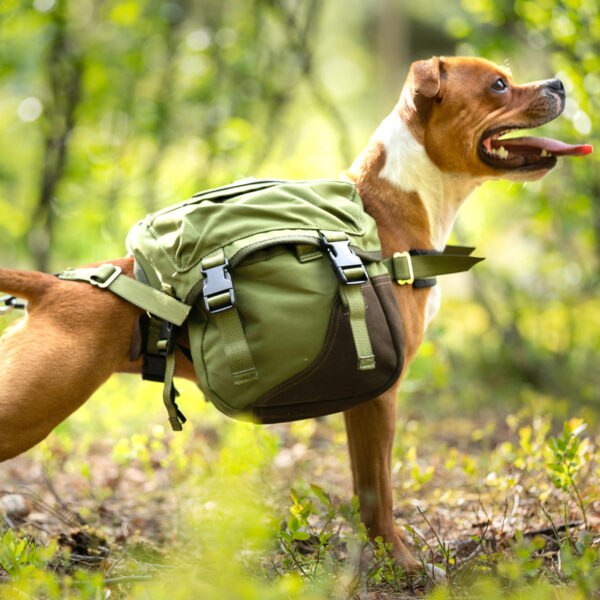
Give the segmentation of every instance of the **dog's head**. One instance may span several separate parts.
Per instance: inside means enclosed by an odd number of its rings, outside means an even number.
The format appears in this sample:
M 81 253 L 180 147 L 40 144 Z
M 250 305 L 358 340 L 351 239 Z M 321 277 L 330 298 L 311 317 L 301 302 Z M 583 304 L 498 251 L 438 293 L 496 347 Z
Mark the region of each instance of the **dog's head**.
M 514 84 L 508 71 L 484 59 L 456 57 L 442 57 L 413 63 L 401 96 L 402 113 L 413 135 L 425 148 L 431 160 L 444 172 L 463 173 L 482 178 L 504 178 L 516 181 L 534 180 L 540 178 L 556 165 L 557 156 L 588 154 L 591 150 L 591 146 L 572 146 L 552 139 L 528 137 L 501 139 L 506 133 L 540 126 L 559 116 L 565 107 L 565 90 L 560 80 L 553 79 L 521 85 Z

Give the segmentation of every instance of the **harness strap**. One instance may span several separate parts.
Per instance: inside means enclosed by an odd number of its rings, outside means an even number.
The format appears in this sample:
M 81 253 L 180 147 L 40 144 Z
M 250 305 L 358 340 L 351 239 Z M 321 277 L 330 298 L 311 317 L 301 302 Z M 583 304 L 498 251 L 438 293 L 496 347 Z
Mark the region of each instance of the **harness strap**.
M 166 360 L 166 350 L 159 349 L 159 344 L 161 340 L 165 340 L 169 337 L 168 322 L 147 314 L 142 314 L 139 318 L 139 322 L 142 333 L 142 353 L 143 357 L 142 372 L 142 379 L 157 382 L 164 382 L 165 378 Z
M 168 412 L 170 425 L 174 431 L 180 431 L 186 419 L 176 405 L 175 400 L 178 393 L 173 384 L 173 379 L 175 368 L 175 356 L 173 352 L 175 325 L 181 325 L 187 317 L 192 307 L 155 288 L 124 275 L 119 267 L 111 264 L 106 264 L 93 268 L 68 269 L 58 274 L 59 279 L 86 282 L 100 288 L 106 289 L 155 316 L 167 322 L 167 339 L 162 339 L 160 322 L 151 316 L 146 349 L 153 351 L 145 357 L 144 375 L 146 379 L 161 380 L 162 363 L 164 359 L 164 377 L 163 400 Z M 147 363 L 151 358 L 155 359 L 153 366 Z
M 474 265 L 483 260 L 483 258 L 469 256 L 473 249 L 469 247 L 448 246 L 442 254 L 412 254 L 408 252 L 396 252 L 393 257 L 382 260 L 381 264 L 387 269 L 391 276 L 399 285 L 412 284 L 416 281 L 431 278 L 440 275 L 467 271 Z
M 18 299 L 14 296 L 7 295 L 0 297 L 0 315 L 5 314 L 15 309 L 25 309 L 27 305 L 26 302 Z
M 225 352 L 235 385 L 240 385 L 257 379 L 258 377 L 244 332 L 241 320 L 237 309 L 234 303 L 233 289 L 227 269 L 228 264 L 223 251 L 220 250 L 202 259 L 202 271 L 205 278 L 203 293 L 206 308 L 213 318 L 221 336 Z
M 177 406 L 175 399 L 179 394 L 174 385 L 173 380 L 175 369 L 175 353 L 172 351 L 166 355 L 163 395 L 163 401 L 167 410 L 169 422 L 173 431 L 182 431 L 182 425 L 187 420 Z
M 59 279 L 86 282 L 101 288 L 105 288 L 133 304 L 160 318 L 180 326 L 187 318 L 192 307 L 162 292 L 123 274 L 120 267 L 110 264 L 104 264 L 98 267 L 88 268 L 68 269 L 58 274 Z

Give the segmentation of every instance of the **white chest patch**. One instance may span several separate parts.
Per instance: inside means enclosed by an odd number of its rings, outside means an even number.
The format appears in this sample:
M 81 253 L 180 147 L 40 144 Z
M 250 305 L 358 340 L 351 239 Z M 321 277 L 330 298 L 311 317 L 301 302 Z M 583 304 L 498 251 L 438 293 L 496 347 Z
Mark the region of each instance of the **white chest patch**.
M 378 176 L 407 192 L 417 192 L 427 212 L 430 225 L 432 245 L 438 250 L 442 250 L 449 236 L 458 209 L 453 193 L 456 188 L 457 176 L 443 172 L 432 162 L 423 146 L 413 136 L 409 129 L 395 109 L 380 125 L 372 137 L 384 145 L 386 152 L 386 163 Z
M 441 289 L 438 285 L 434 285 L 430 290 L 426 305 L 424 327 L 424 331 L 426 331 L 431 321 L 435 316 L 439 310 L 441 302 Z

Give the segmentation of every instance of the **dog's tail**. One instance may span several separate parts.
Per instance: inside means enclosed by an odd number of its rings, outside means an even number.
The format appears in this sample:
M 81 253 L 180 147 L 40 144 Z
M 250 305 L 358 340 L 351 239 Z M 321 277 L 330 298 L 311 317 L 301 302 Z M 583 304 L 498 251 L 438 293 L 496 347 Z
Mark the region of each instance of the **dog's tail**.
M 0 268 L 0 293 L 8 294 L 28 300 L 32 300 L 39 296 L 53 284 L 56 280 L 53 276 L 43 273 L 35 271 L 24 271 Z

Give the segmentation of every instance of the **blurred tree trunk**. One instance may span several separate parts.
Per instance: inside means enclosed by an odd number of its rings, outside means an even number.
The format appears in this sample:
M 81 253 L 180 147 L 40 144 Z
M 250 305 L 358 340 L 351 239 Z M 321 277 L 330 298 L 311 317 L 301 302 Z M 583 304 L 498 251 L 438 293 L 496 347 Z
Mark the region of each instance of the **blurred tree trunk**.
M 143 198 L 143 203 L 146 213 L 154 212 L 157 208 L 157 192 L 156 188 L 159 169 L 173 136 L 173 108 L 177 105 L 175 85 L 176 83 L 175 74 L 178 46 L 181 40 L 180 29 L 186 24 L 190 9 L 189 2 L 180 0 L 177 5 L 179 9 L 167 18 L 167 24 L 164 28 L 162 35 L 166 51 L 157 94 L 154 100 L 157 108 L 156 133 L 156 148 L 146 166 L 145 183 Z
M 393 104 L 399 96 L 408 65 L 411 60 L 410 46 L 411 42 L 409 22 L 401 3 L 394 0 L 377 0 L 378 8 L 375 13 L 377 17 L 377 39 L 379 80 L 385 93 L 381 95 L 383 101 L 386 105 L 381 107 L 384 112 L 390 110 L 390 99 Z
M 29 242 L 37 268 L 42 271 L 48 270 L 53 233 L 53 214 L 52 203 L 56 188 L 63 174 L 66 162 L 69 137 L 75 126 L 75 114 L 81 95 L 82 59 L 73 39 L 68 35 L 65 13 L 65 2 L 60 2 L 53 14 L 48 58 L 46 63 L 48 83 L 48 99 L 45 104 L 44 119 L 44 157 L 38 199 L 32 217 L 32 225 Z

